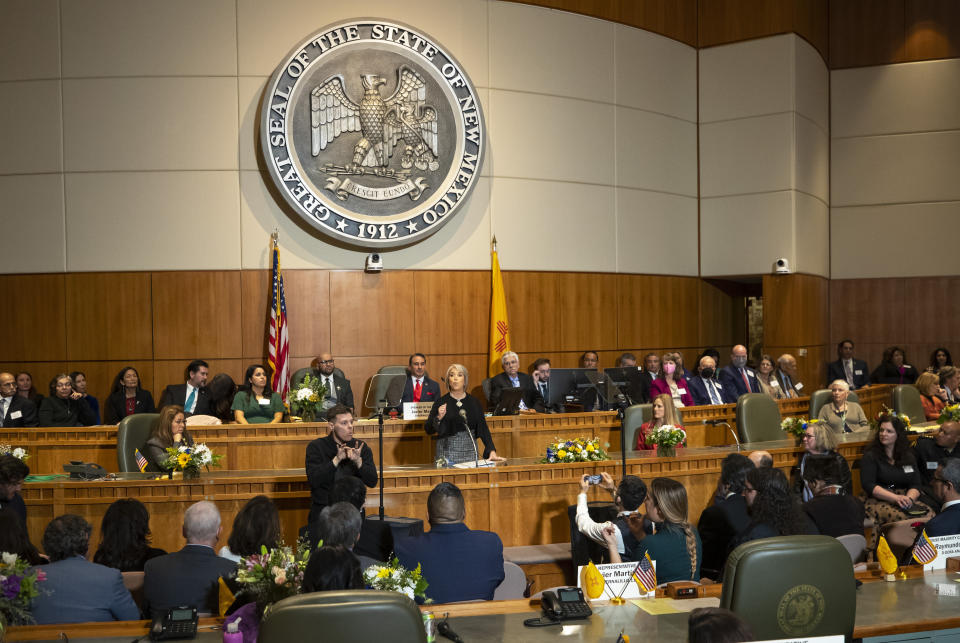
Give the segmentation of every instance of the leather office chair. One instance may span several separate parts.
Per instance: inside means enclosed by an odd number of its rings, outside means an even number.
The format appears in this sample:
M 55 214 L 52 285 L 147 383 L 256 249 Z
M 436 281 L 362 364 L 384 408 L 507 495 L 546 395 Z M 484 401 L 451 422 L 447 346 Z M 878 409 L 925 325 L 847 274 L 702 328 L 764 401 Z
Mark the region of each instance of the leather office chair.
M 127 416 L 119 423 L 117 433 L 117 455 L 119 472 L 139 472 L 134 453 L 139 448 L 144 456 L 143 449 L 153 429 L 159 422 L 160 413 L 142 413 Z
M 489 407 L 489 403 L 491 392 L 491 378 L 486 378 L 481 382 L 481 387 L 488 405 Z
M 378 368 L 377 375 L 406 375 L 407 371 L 407 367 L 403 365 L 389 365 Z M 389 378 L 377 379 L 377 386 L 374 392 L 374 399 L 380 399 L 386 394 L 388 386 L 390 382 Z M 376 410 L 371 413 L 370 417 L 376 417 Z M 369 396 L 369 390 L 367 395 Z
M 850 641 L 854 629 L 856 606 L 856 588 L 850 554 L 837 539 L 827 536 L 789 536 L 754 540 L 737 547 L 728 558 L 723 579 L 720 607 L 731 609 L 749 623 L 758 640 L 836 635 L 843 635 Z
M 892 401 L 894 410 L 898 413 L 906 414 L 914 424 L 926 422 L 926 418 L 922 404 L 920 394 L 916 387 L 912 385 L 898 385 L 893 387 L 892 392 Z
M 413 601 L 401 593 L 371 590 L 348 590 L 344 591 L 316 592 L 294 596 L 275 603 L 260 624 L 258 639 L 261 643 L 312 643 L 320 639 L 326 643 L 355 643 L 359 641 L 395 641 L 425 643 L 427 639 L 421 612 Z
M 751 443 L 778 440 L 782 440 L 787 437 L 780 427 L 781 418 L 777 402 L 768 395 L 761 393 L 747 393 L 739 397 L 736 404 L 736 420 L 740 443 Z
M 626 440 L 626 449 L 629 451 L 634 451 L 634 445 L 636 444 L 637 434 L 642 424 L 648 421 L 652 418 L 652 404 L 649 403 L 645 404 L 635 404 L 624 410 L 623 429 Z
M 820 389 L 811 394 L 810 402 L 809 419 L 817 419 L 821 408 L 832 400 L 832 395 L 830 389 Z M 857 395 L 853 390 L 848 393 L 847 402 L 859 403 L 859 399 Z
M 847 550 L 853 564 L 863 561 L 866 551 L 866 538 L 861 534 L 847 534 L 836 537 L 837 539 Z

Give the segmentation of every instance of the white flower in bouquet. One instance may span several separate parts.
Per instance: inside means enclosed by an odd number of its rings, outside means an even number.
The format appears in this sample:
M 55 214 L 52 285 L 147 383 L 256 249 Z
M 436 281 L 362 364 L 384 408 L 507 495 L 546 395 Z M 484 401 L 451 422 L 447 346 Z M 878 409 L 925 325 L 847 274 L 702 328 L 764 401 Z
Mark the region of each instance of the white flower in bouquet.
M 303 401 L 308 400 L 312 396 L 314 392 L 311 388 L 304 387 L 299 389 L 296 394 L 296 399 L 299 401 Z
M 2 560 L 5 565 L 11 567 L 16 564 L 17 560 L 17 553 L 2 552 Z
M 18 459 L 23 460 L 26 455 L 25 449 L 19 447 L 12 450 L 12 455 Z

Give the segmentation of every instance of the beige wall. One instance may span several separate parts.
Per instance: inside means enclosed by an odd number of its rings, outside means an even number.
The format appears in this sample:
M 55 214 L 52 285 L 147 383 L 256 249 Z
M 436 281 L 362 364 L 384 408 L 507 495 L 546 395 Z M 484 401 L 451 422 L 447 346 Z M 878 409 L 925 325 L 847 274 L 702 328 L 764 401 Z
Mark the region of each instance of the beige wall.
M 952 275 L 960 273 L 960 260 L 955 243 L 960 215 L 960 58 L 834 71 L 832 77 L 831 205 L 833 278 L 847 278 Z

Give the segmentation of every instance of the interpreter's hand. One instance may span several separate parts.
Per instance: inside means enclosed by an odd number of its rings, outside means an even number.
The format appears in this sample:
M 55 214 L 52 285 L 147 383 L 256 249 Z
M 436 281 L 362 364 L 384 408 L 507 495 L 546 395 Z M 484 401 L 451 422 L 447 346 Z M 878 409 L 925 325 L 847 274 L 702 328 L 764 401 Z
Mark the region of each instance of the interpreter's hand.
M 333 460 L 334 466 L 338 466 L 340 463 L 349 458 L 348 449 L 345 444 L 338 444 L 338 450 L 336 455 Z
M 600 485 L 603 489 L 610 491 L 614 491 L 615 487 L 614 481 L 612 477 L 609 473 L 605 472 L 601 472 L 602 481 Z
M 616 534 L 617 528 L 611 524 L 606 525 L 608 526 L 603 527 L 602 532 L 605 542 L 609 545 L 616 546 Z
M 585 474 L 581 476 L 579 483 L 581 493 L 588 493 L 590 486 L 588 479 L 590 474 Z
M 76 400 L 77 400 L 83 397 L 83 394 L 80 393 L 76 391 L 73 391 L 70 396 L 71 399 Z
M 437 420 L 441 420 L 445 417 L 446 413 L 446 405 L 444 404 L 439 406 L 438 411 Z
M 361 450 L 364 443 L 358 440 L 355 448 L 346 447 L 347 456 L 359 469 L 362 465 Z

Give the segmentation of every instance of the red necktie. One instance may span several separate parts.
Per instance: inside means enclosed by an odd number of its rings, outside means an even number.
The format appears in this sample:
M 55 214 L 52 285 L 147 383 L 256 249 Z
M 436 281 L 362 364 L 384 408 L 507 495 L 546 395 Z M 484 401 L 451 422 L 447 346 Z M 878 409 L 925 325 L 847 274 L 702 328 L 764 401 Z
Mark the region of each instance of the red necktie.
M 413 398 L 413 402 L 420 402 L 422 389 L 421 383 L 419 379 L 417 379 L 414 387 Z
M 752 390 L 746 373 L 744 369 L 740 368 L 741 372 L 746 389 L 748 393 Z

